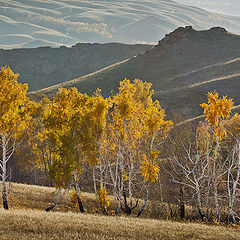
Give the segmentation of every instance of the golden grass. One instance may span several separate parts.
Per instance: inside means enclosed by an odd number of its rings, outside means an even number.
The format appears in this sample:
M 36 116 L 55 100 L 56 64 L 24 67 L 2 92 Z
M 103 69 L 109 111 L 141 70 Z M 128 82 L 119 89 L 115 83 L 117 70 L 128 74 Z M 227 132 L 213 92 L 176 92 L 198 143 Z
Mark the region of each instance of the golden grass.
M 45 211 L 46 208 L 50 206 L 55 202 L 58 192 L 57 188 L 51 187 L 39 186 L 35 185 L 31 185 L 16 183 L 12 183 L 12 190 L 8 197 L 8 201 L 9 209 L 20 210 L 32 210 Z M 58 203 L 52 211 L 55 212 L 69 212 L 67 211 L 75 212 L 79 212 L 79 208 L 72 203 L 71 198 L 72 189 L 68 190 L 63 189 L 61 192 L 60 198 Z M 96 214 L 94 213 L 102 214 L 101 210 L 98 207 L 96 203 L 96 197 L 94 193 L 81 192 L 83 201 L 84 209 L 87 213 Z M 110 196 L 111 202 L 108 211 L 109 215 L 115 215 L 114 204 L 113 196 Z M 152 218 L 151 214 L 147 207 L 145 211 L 147 217 Z M 137 215 L 138 208 L 133 211 L 133 215 Z M 141 198 L 139 201 L 139 205 L 143 204 Z M 2 208 L 2 201 L 0 201 L 0 208 Z M 0 183 L 0 192 L 2 187 Z
M 48 187 L 32 185 L 22 184 L 16 183 L 12 183 L 12 190 L 8 197 L 8 204 L 10 209 L 22 209 L 39 210 L 43 211 L 48 207 L 52 205 L 56 199 L 58 190 L 52 187 Z M 78 208 L 71 203 L 71 194 L 72 190 L 62 190 L 59 201 L 55 208 L 51 211 L 69 212 L 67 211 L 79 212 Z M 95 194 L 89 193 L 82 193 L 84 201 L 84 205 L 86 212 L 90 213 L 94 213 L 99 210 L 96 209 L 96 203 Z M 2 207 L 2 203 L 0 200 L 0 207 Z M 1 185 L 0 190 L 1 192 Z
M 240 230 L 238 229 L 228 228 L 220 226 L 209 226 L 201 224 L 197 224 L 189 223 L 190 224 L 165 221 L 119 217 L 110 217 L 85 214 L 69 213 L 49 213 L 37 211 L 23 210 L 13 210 L 5 211 L 1 209 L 0 212 L 0 233 L 1 239 L 70 239 L 155 239 L 168 240 L 172 239 L 181 240 L 191 239 L 216 240 L 222 239 L 227 240 L 240 239 Z
M 146 219 L 138 219 L 134 217 L 122 217 L 102 216 L 98 214 L 92 214 L 100 211 L 96 209 L 95 195 L 90 193 L 83 193 L 84 201 L 84 206 L 86 210 L 86 214 L 80 214 L 78 208 L 71 205 L 71 191 L 63 190 L 58 204 L 52 212 L 48 213 L 43 210 L 53 203 L 57 194 L 57 190 L 53 188 L 13 183 L 13 188 L 8 200 L 10 209 L 9 211 L 3 210 L 1 204 L 0 215 L 0 239 L 56 239 L 159 239 L 166 240 L 175 239 L 179 240 L 188 239 L 223 239 L 225 240 L 240 239 L 240 230 L 236 228 L 193 223 L 184 223 Z M 111 206 L 110 215 L 113 210 L 113 206 Z M 145 216 L 150 217 L 147 213 Z

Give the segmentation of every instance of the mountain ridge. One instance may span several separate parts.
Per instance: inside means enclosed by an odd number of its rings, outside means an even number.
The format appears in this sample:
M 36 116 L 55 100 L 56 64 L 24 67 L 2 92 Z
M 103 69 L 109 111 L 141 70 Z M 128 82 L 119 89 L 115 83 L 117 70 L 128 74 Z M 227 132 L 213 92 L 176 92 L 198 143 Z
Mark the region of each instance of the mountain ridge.
M 167 113 L 179 112 L 186 118 L 196 117 L 202 113 L 199 104 L 206 101 L 206 95 L 208 91 L 216 90 L 221 95 L 227 95 L 235 99 L 236 105 L 240 104 L 240 100 L 238 96 L 240 83 L 239 81 L 240 73 L 240 36 L 229 33 L 224 28 L 216 27 L 203 31 L 197 31 L 188 25 L 187 27 L 181 27 L 168 34 L 154 47 L 123 62 L 104 69 L 104 70 L 74 79 L 67 83 L 39 91 L 38 93 L 54 94 L 58 87 L 77 87 L 81 92 L 85 92 L 91 94 L 98 88 L 102 89 L 103 95 L 108 96 L 111 94 L 111 90 L 117 91 L 119 81 L 123 80 L 125 77 L 130 79 L 139 78 L 145 81 L 151 82 L 155 91 L 154 98 L 159 99 L 162 106 L 166 109 Z
M 69 48 L 67 47 L 54 48 L 48 47 L 43 47 L 26 49 L 4 50 L 0 50 L 0 66 L 9 65 L 14 72 L 18 72 L 20 74 L 19 81 L 22 82 L 28 83 L 30 91 L 36 90 L 67 81 L 77 77 L 85 75 L 99 70 L 113 64 L 124 60 L 141 53 L 153 47 L 150 45 L 135 44 L 135 45 L 115 43 L 96 44 L 86 43 L 79 43 Z

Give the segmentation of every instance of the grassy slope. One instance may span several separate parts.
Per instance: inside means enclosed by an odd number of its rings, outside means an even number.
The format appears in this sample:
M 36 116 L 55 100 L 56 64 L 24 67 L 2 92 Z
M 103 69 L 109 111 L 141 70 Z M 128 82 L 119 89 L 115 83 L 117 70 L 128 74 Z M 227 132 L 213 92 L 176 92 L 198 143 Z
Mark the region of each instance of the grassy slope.
M 54 202 L 58 192 L 55 188 L 49 187 L 38 186 L 13 183 L 13 187 L 8 199 L 9 201 L 9 209 L 23 209 L 43 211 L 48 207 Z M 71 202 L 71 195 L 72 191 L 68 190 L 62 190 L 61 192 L 60 199 L 57 205 L 53 211 L 59 211 L 64 212 L 73 211 L 78 212 L 78 208 L 74 206 Z M 84 206 L 87 212 L 92 213 L 96 212 L 95 201 L 95 195 L 90 193 L 83 193 L 83 198 L 88 199 L 84 202 Z M 3 203 L 0 203 L 1 208 Z
M 0 231 L 1 239 L 42 239 L 40 240 L 49 239 L 139 239 L 184 240 L 190 239 L 213 240 L 217 240 L 221 239 L 228 240 L 240 239 L 240 230 L 236 229 L 217 226 L 209 226 L 201 224 L 189 224 L 164 221 L 131 218 L 119 217 L 114 217 L 96 216 L 87 214 L 65 213 L 49 213 L 36 211 L 22 210 L 12 210 L 8 211 L 0 210 Z
M 167 113 L 178 112 L 184 115 L 188 118 L 200 115 L 202 111 L 199 104 L 206 101 L 206 93 L 211 90 L 216 90 L 221 95 L 227 95 L 234 98 L 236 105 L 240 104 L 239 94 L 240 62 L 240 36 L 231 34 L 218 29 L 214 29 L 206 31 L 198 31 L 188 28 L 184 28 L 175 31 L 166 37 L 156 46 L 152 49 L 144 53 L 125 61 L 106 68 L 100 71 L 75 79 L 66 83 L 57 85 L 40 91 L 38 93 L 54 94 L 59 87 L 76 87 L 82 92 L 86 92 L 91 94 L 98 88 L 102 89 L 102 93 L 106 96 L 110 95 L 112 88 L 116 91 L 120 81 L 126 77 L 131 79 L 138 78 L 143 80 L 152 82 L 155 93 L 155 98 L 159 99 L 161 104 L 167 111 Z
M 95 196 L 93 194 L 85 193 L 83 195 L 85 199 L 84 205 L 86 206 L 88 214 L 79 214 L 77 208 L 72 208 L 70 201 L 70 191 L 63 191 L 59 203 L 52 213 L 47 213 L 42 210 L 53 201 L 56 194 L 56 189 L 52 188 L 19 184 L 13 184 L 13 188 L 9 198 L 9 202 L 11 210 L 7 211 L 0 209 L 0 233 L 1 239 L 48 239 L 160 239 L 164 240 L 171 239 L 185 240 L 190 239 L 203 239 L 207 240 L 220 239 L 231 240 L 240 238 L 240 230 L 236 228 L 228 228 L 220 226 L 208 226 L 203 224 L 183 223 L 146 219 L 138 219 L 130 217 L 116 217 L 95 215 L 91 214 L 90 208 L 94 210 L 94 200 Z
M 116 43 L 98 44 L 81 43 L 69 48 L 63 47 L 59 48 L 41 47 L 43 48 L 28 49 L 0 50 L 0 66 L 6 65 L 11 67 L 14 72 L 18 72 L 20 74 L 19 79 L 20 82 L 28 83 L 30 91 L 41 89 L 60 83 L 68 81 L 74 78 L 82 76 L 96 71 L 113 64 L 122 61 L 152 48 L 152 45 L 137 44 L 133 45 Z
M 239 33 L 240 25 L 240 18 L 211 13 L 195 7 L 185 6 L 173 1 L 159 0 L 138 1 L 136 0 L 118 1 L 108 0 L 103 2 L 98 0 L 90 1 L 75 1 L 61 0 L 57 1 L 51 0 L 38 1 L 32 0 L 25 1 L 21 0 L 0 0 L 0 25 L 1 29 L 0 38 L 0 48 L 8 49 L 26 47 L 72 45 L 78 42 L 123 42 L 127 43 L 146 42 L 150 43 L 155 42 L 169 32 L 180 26 L 192 25 L 199 29 L 204 29 L 213 26 L 222 26 L 228 28 L 231 32 Z

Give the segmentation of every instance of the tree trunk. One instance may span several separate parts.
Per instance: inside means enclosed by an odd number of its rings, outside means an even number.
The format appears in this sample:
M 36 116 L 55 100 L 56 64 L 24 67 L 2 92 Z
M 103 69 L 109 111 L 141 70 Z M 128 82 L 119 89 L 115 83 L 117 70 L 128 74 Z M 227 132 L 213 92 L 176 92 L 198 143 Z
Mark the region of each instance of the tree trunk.
M 185 211 L 184 196 L 184 191 L 183 186 L 180 190 L 180 218 L 183 219 L 185 218 Z
M 218 221 L 219 223 L 221 219 L 220 214 L 220 209 L 218 199 L 218 193 L 217 184 L 218 183 L 214 182 L 214 197 L 215 201 L 216 213 Z
M 197 201 L 198 211 L 201 217 L 201 218 L 203 222 L 206 218 L 206 215 L 204 214 L 202 210 L 201 198 L 200 191 L 198 183 L 196 186 L 197 190 Z
M 185 218 L 185 204 L 182 202 L 181 201 L 180 208 L 180 218 L 183 219 Z
M 236 221 L 234 213 L 232 210 L 232 208 L 229 208 L 228 218 L 228 222 L 232 222 L 234 225 Z
M 4 179 L 2 186 L 3 184 L 2 194 L 3 206 L 5 210 L 8 210 L 7 196 L 6 191 L 6 183 Z
M 118 215 L 117 204 L 117 193 L 115 184 L 114 182 L 113 194 L 114 198 L 114 203 L 115 213 L 116 217 Z
M 115 173 L 115 180 L 113 184 L 114 184 L 113 192 L 114 194 L 114 201 L 115 213 L 116 217 L 118 214 L 117 199 L 117 191 L 118 175 L 118 156 L 117 159 Z
M 7 158 L 6 151 L 7 153 L 6 140 L 4 134 L 2 134 L 2 194 L 3 206 L 5 210 L 8 210 L 7 196 L 6 189 L 7 170 Z
M 218 189 L 217 174 L 216 170 L 217 154 L 219 146 L 219 140 L 217 137 L 217 141 L 215 150 L 213 166 L 213 176 L 214 182 L 213 180 L 214 195 L 215 205 L 216 213 L 218 221 L 219 223 L 221 219 L 220 214 L 220 208 L 218 198 Z
M 83 213 L 86 211 L 84 209 L 83 206 L 81 199 L 79 195 L 77 195 L 77 198 L 80 212 Z
M 137 215 L 137 217 L 141 217 L 140 216 L 142 213 L 146 205 L 148 199 L 148 195 L 150 183 L 150 181 L 147 186 L 147 188 L 145 197 L 144 202 L 140 210 Z
M 73 176 L 74 178 L 74 183 L 75 189 L 77 193 L 77 198 L 80 212 L 83 213 L 86 211 L 84 209 L 83 206 L 81 199 L 80 190 L 79 185 L 77 179 L 77 174 L 75 171 Z
M 95 167 L 93 167 L 93 184 L 95 195 L 96 201 L 98 204 L 98 200 L 97 189 L 96 180 Z
M 59 200 L 62 187 L 60 187 L 58 193 L 56 200 L 53 204 L 54 205 L 52 205 L 46 209 L 47 212 L 51 211 L 57 204 Z
M 132 185 L 133 185 L 132 180 L 132 174 L 134 170 L 134 166 L 132 158 L 130 160 L 131 162 L 129 172 L 128 181 L 129 185 L 128 183 L 129 198 L 129 204 L 130 208 L 132 208 L 133 200 Z
M 124 203 L 124 208 L 122 208 L 123 212 L 124 212 L 128 215 L 131 215 L 132 211 L 131 207 L 128 206 L 127 201 L 126 193 L 127 192 L 123 191 Z
M 210 182 L 209 175 L 211 174 L 208 174 L 208 181 L 207 186 L 206 201 L 206 216 L 208 219 L 209 215 L 209 203 L 210 189 Z
M 118 194 L 118 200 L 119 198 L 118 207 L 118 214 L 120 214 L 121 206 L 121 202 L 124 185 L 123 172 L 123 163 L 121 160 L 121 166 L 120 170 L 121 168 L 121 173 L 119 179 Z

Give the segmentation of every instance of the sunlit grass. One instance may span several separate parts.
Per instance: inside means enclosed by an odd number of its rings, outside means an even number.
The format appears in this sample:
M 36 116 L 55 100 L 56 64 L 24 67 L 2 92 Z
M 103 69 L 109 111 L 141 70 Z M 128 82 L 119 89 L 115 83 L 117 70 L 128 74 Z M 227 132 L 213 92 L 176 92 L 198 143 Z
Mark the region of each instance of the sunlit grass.
M 10 210 L 3 210 L 2 205 L 0 211 L 0 239 L 70 239 L 155 239 L 168 240 L 172 239 L 176 240 L 195 239 L 222 239 L 227 240 L 240 239 L 240 231 L 238 228 L 209 225 L 193 223 L 185 223 L 148 219 L 143 218 L 139 219 L 135 217 L 124 217 L 102 216 L 100 211 L 97 209 L 95 195 L 91 193 L 83 193 L 84 202 L 84 206 L 86 210 L 86 214 L 81 214 L 77 208 L 72 205 L 71 200 L 71 190 L 64 190 L 61 195 L 58 205 L 54 208 L 53 212 L 45 212 L 45 208 L 49 206 L 53 203 L 57 194 L 57 190 L 53 188 L 29 185 L 19 184 L 14 183 L 12 191 L 8 198 Z M 113 206 L 110 206 L 110 215 L 113 210 Z M 147 211 L 143 216 L 149 218 Z M 97 212 L 100 214 L 95 214 Z
M 51 213 L 27 210 L 13 210 L 5 211 L 1 209 L 0 212 L 0 233 L 1 239 L 84 239 L 159 239 L 163 240 L 172 239 L 182 240 L 189 239 L 217 239 L 215 240 L 223 239 L 225 240 L 240 239 L 240 230 L 218 226 L 209 226 L 201 224 L 185 223 L 180 223 L 165 221 L 119 217 L 111 217 L 67 212 L 69 213 L 61 213 L 57 212 Z

